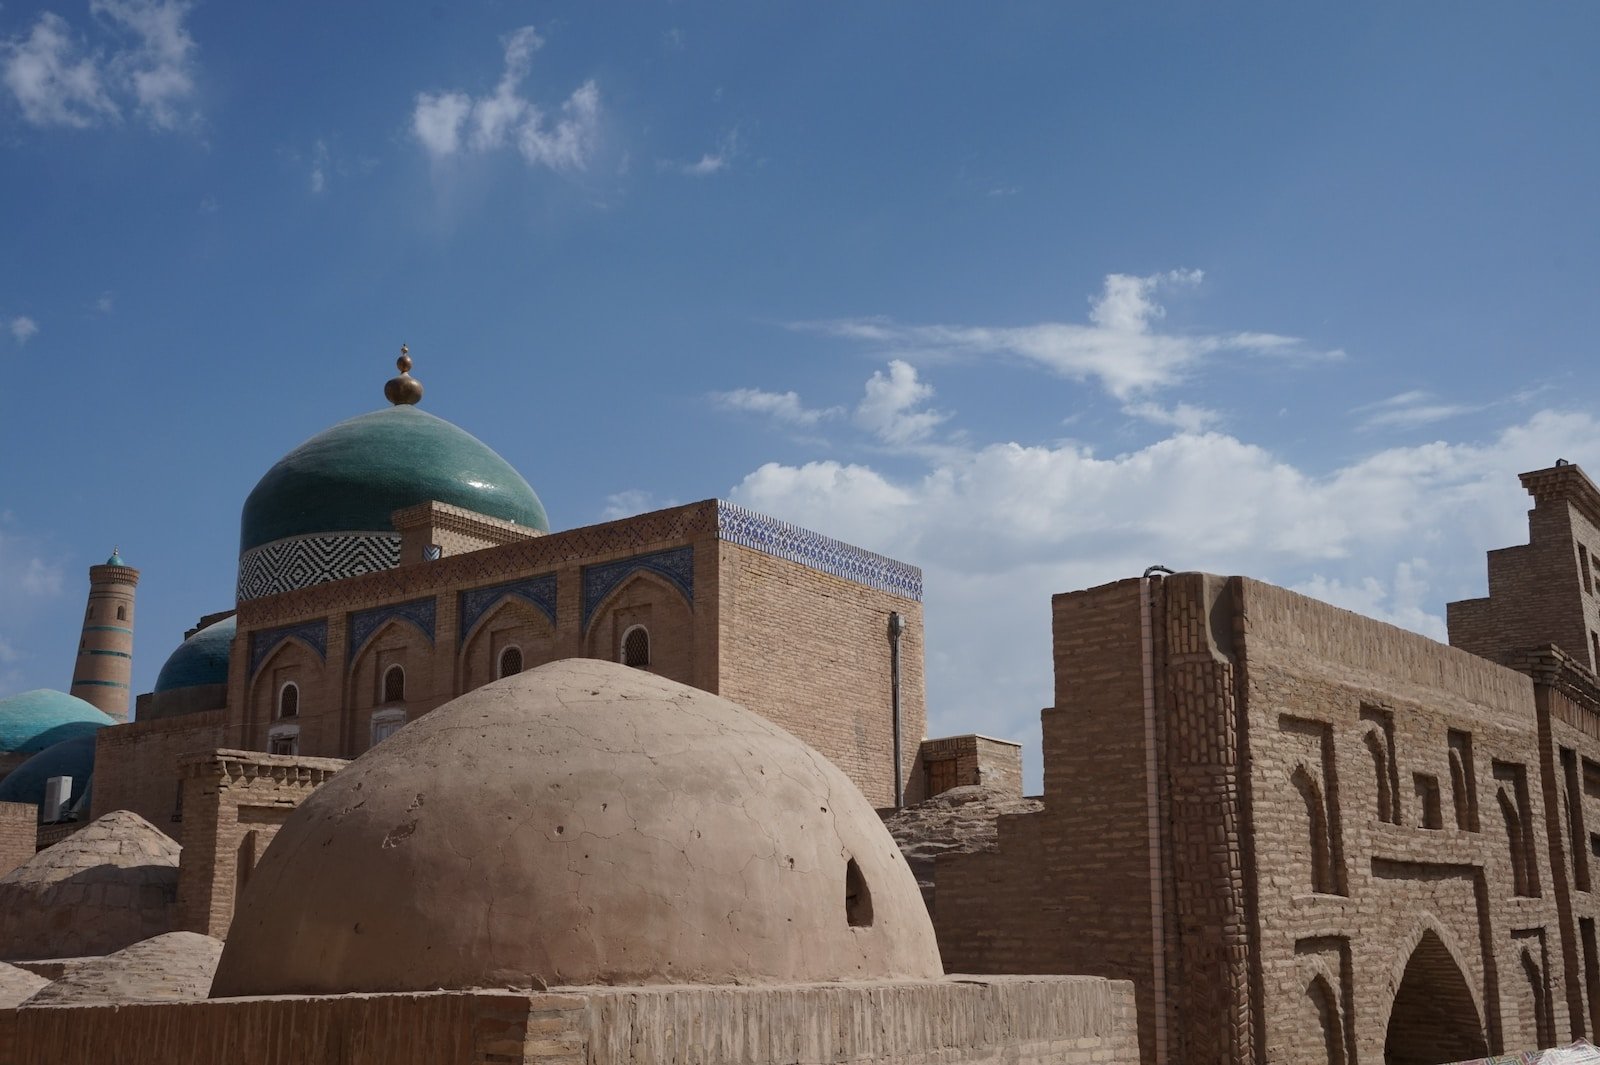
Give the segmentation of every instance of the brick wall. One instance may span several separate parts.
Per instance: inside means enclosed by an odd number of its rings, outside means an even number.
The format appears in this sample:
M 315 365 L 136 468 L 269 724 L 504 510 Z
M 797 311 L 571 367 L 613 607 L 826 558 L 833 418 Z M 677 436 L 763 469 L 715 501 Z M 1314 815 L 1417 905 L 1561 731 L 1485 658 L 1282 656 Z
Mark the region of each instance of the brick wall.
M 38 808 L 30 803 L 0 803 L 0 878 L 33 857 L 35 850 Z
M 1488 597 L 1448 604 L 1448 618 L 1451 644 L 1498 661 L 1525 650 L 1553 644 L 1591 670 L 1600 669 L 1600 491 L 1577 466 L 1567 465 L 1522 474 L 1520 480 L 1536 502 L 1529 514 L 1529 543 L 1488 552 Z
M 1023 790 L 1020 744 L 973 734 L 966 735 L 923 740 L 918 748 L 916 761 L 906 793 L 907 803 L 918 802 L 953 787 L 981 785 L 1000 795 L 1021 798 Z
M 1140 581 L 1131 580 L 1052 600 L 1057 704 L 1044 712 L 1045 811 L 1000 818 L 998 852 L 941 857 L 937 864 L 938 903 L 935 928 L 947 971 L 998 973 L 1078 973 L 1132 980 L 1138 990 L 1140 1045 L 1152 1054 L 1155 1040 L 1154 972 L 1139 599 Z
M 166 1065 L 181 1047 L 184 1060 L 264 1065 L 334 1060 L 348 1065 L 599 1065 L 647 1062 L 663 1065 L 779 1065 L 798 1061 L 827 1065 L 1121 1065 L 1137 1060 L 1132 1035 L 1132 991 L 1127 985 L 1080 978 L 1002 979 L 980 981 L 729 987 L 588 988 L 537 994 L 495 991 L 226 1000 L 0 1011 L 0 1061 Z
M 714 692 L 759 712 L 818 749 L 848 774 L 875 806 L 892 806 L 894 799 L 889 615 L 897 611 L 906 621 L 901 643 L 902 783 L 911 779 L 917 748 L 926 731 L 921 603 L 730 543 L 721 543 L 718 594 L 718 675 Z
M 1600 1015 L 1600 957 L 1591 892 L 1600 892 L 1593 845 L 1600 837 L 1600 689 L 1585 666 L 1555 651 L 1524 661 L 1528 675 L 1290 592 L 1245 579 L 1184 574 L 1150 582 L 1151 680 L 1158 713 L 1146 731 L 1138 580 L 1056 597 L 1057 707 L 1045 712 L 1045 810 L 1000 822 L 999 852 L 939 860 L 936 930 L 951 969 L 1076 972 L 1126 976 L 1138 984 L 1141 1048 L 1148 1063 L 1164 1044 L 1167 1060 L 1384 1060 L 1385 1049 L 1466 1057 L 1594 1035 Z M 1147 802 L 1145 755 L 1157 753 L 1157 802 Z M 1153 826 L 1161 844 L 1154 867 L 1148 845 Z
M 179 805 L 178 784 L 180 763 L 186 755 L 236 745 L 221 709 L 197 714 L 128 723 L 102 729 L 97 733 L 92 803 L 93 819 L 118 809 L 131 810 L 176 839 L 181 831 L 175 819 Z
M 236 899 L 262 854 L 292 810 L 345 763 L 339 760 L 280 756 L 233 750 L 219 750 L 191 756 L 179 766 L 183 776 L 182 854 L 179 867 L 176 928 L 226 939 Z

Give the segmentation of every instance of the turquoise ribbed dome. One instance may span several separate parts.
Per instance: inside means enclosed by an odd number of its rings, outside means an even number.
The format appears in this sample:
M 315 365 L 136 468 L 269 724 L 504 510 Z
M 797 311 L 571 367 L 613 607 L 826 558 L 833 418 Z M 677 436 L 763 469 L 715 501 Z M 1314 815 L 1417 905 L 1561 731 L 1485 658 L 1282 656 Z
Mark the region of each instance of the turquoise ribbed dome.
M 237 631 L 237 618 L 230 616 L 201 629 L 185 640 L 168 658 L 159 672 L 154 689 L 158 693 L 183 688 L 227 683 L 231 645 Z
M 115 722 L 112 718 L 84 700 L 59 691 L 39 689 L 0 699 L 0 754 L 33 754 L 68 739 L 92 733 Z
M 0 802 L 14 802 L 43 805 L 47 780 L 59 776 L 70 776 L 73 781 L 68 803 L 81 796 L 88 786 L 95 762 L 95 737 L 91 734 L 78 736 L 55 744 L 29 758 L 0 781 Z
M 550 526 L 542 503 L 523 477 L 494 451 L 457 426 L 410 405 L 399 405 L 346 420 L 311 438 L 287 454 L 264 475 L 246 500 L 241 517 L 240 553 L 280 539 L 311 534 L 388 531 L 392 511 L 434 499 L 546 532 Z

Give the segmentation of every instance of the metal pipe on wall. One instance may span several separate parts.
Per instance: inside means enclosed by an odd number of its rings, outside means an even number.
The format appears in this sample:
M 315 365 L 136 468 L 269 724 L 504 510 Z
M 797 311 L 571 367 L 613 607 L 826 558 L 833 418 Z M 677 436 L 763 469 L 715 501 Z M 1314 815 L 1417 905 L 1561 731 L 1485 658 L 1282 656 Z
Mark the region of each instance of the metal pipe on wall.
M 903 616 L 897 612 L 890 612 L 888 625 L 890 640 L 891 691 L 893 738 L 894 806 L 898 809 L 904 805 L 904 785 L 902 771 L 902 715 L 901 692 L 900 642 L 905 625 Z

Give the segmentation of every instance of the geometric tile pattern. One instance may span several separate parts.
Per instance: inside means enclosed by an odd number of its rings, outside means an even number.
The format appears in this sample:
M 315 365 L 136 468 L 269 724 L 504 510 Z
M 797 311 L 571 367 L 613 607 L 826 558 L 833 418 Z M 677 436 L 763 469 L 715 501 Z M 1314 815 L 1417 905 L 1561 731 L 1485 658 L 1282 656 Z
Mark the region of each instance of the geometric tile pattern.
M 541 610 L 553 625 L 556 620 L 557 577 L 554 572 L 522 580 L 462 591 L 459 597 L 458 643 L 463 645 L 478 621 L 491 609 L 508 596 L 521 598 Z
M 290 638 L 297 638 L 311 647 L 326 662 L 327 624 L 326 618 L 302 623 L 265 630 L 259 630 L 251 633 L 250 674 L 252 678 L 263 662 L 279 644 Z
M 351 614 L 349 620 L 349 649 L 346 656 L 352 667 L 361 650 L 382 625 L 393 619 L 403 620 L 411 623 L 425 634 L 431 643 L 435 640 L 436 598 L 429 597 L 404 603 L 388 605 Z
M 722 500 L 717 500 L 718 533 L 722 539 L 838 577 L 921 602 L 922 596 L 922 573 L 920 568 L 854 546 Z
M 583 595 L 582 628 L 586 631 L 594 611 L 609 594 L 628 577 L 637 571 L 648 571 L 664 577 L 683 594 L 692 609 L 694 604 L 693 591 L 693 566 L 694 552 L 691 545 L 585 567 L 583 571 Z
M 239 561 L 237 599 L 241 601 L 272 595 L 398 566 L 400 554 L 400 536 L 393 533 L 344 533 L 286 538 L 253 548 L 241 554 Z

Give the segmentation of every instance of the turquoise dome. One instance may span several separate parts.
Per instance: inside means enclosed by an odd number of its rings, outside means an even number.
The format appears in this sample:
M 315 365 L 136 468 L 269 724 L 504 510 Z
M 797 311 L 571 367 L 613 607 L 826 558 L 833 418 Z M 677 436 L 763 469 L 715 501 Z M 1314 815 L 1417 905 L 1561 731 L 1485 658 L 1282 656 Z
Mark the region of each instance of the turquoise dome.
M 91 734 L 101 728 L 115 723 L 113 719 L 86 701 L 62 692 L 46 689 L 38 689 L 0 699 L 0 754 L 34 754 L 70 738 Z
M 105 565 L 112 566 L 125 567 L 126 564 L 120 555 L 119 549 L 114 549 L 113 553 L 107 560 Z
M 434 499 L 545 532 L 550 528 L 544 507 L 525 479 L 495 452 L 459 427 L 410 405 L 399 405 L 346 420 L 307 440 L 286 455 L 263 476 L 245 502 L 241 518 L 240 553 L 280 539 L 320 533 L 379 532 L 392 529 L 391 512 Z
M 71 776 L 72 786 L 68 806 L 88 788 L 95 761 L 95 735 L 89 734 L 59 742 L 29 758 L 0 781 L 0 802 L 14 802 L 41 805 L 44 801 L 46 785 L 49 779 L 58 776 Z
M 237 616 L 230 616 L 201 629 L 185 640 L 168 658 L 159 672 L 154 689 L 158 693 L 183 688 L 227 683 L 231 645 L 237 630 Z

